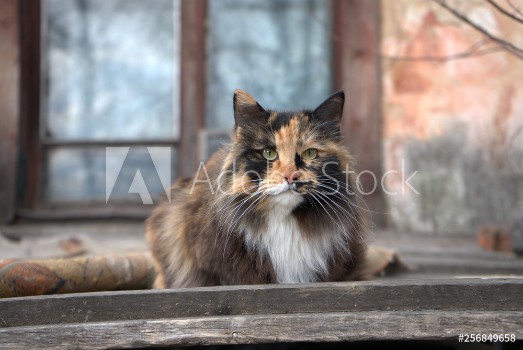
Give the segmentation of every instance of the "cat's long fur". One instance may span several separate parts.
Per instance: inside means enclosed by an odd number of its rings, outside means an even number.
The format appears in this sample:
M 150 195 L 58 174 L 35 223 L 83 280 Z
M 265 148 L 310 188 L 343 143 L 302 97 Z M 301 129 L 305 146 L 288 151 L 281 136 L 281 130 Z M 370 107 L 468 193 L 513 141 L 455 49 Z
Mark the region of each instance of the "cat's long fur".
M 265 111 L 247 92 L 237 90 L 234 95 L 234 114 L 236 123 L 230 146 L 215 153 L 193 178 L 180 179 L 172 187 L 171 203 L 166 202 L 156 208 L 147 222 L 147 237 L 156 266 L 157 276 L 154 287 L 165 288 L 242 284 L 313 282 L 358 279 L 365 250 L 362 223 L 353 179 L 348 171 L 352 170 L 350 156 L 341 143 L 340 125 L 345 95 L 341 92 L 330 97 L 314 111 L 286 112 Z M 269 162 L 261 153 L 268 147 L 276 150 L 277 158 Z M 305 159 L 302 152 L 311 148 L 317 151 L 317 157 L 311 160 Z

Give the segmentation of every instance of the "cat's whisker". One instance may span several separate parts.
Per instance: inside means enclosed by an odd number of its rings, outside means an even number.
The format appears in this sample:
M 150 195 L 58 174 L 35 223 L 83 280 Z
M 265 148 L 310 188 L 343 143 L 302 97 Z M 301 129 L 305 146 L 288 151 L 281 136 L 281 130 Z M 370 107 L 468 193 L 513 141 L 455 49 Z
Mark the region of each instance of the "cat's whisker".
M 348 210 L 352 208 L 351 207 L 352 203 L 349 202 L 342 198 L 337 195 L 326 195 L 324 192 L 323 194 L 320 190 L 319 194 L 327 200 L 328 200 L 336 204 L 337 207 L 341 210 L 347 215 L 348 215 L 350 219 L 356 220 L 356 217 L 351 214 Z M 333 198 L 340 200 L 343 204 L 347 204 L 346 206 L 342 206 L 335 201 L 334 202 Z
M 314 194 L 311 191 L 310 195 L 314 198 L 315 198 L 318 204 L 323 208 L 325 212 L 329 217 L 336 225 L 340 230 L 341 232 L 345 232 L 345 230 L 341 227 L 338 224 L 330 214 L 329 212 L 321 202 L 321 200 L 315 195 L 318 193 Z
M 325 196 L 320 193 L 318 193 L 319 197 L 324 199 L 324 202 L 331 208 L 338 218 L 342 221 L 339 215 L 340 215 L 345 218 L 355 231 L 357 229 L 352 221 L 355 219 L 351 217 L 349 212 L 345 210 L 346 208 L 341 207 L 341 206 L 330 198 L 329 198 Z M 338 207 L 338 209 L 334 208 L 331 204 L 331 203 Z M 350 235 L 348 235 L 348 236 L 350 240 Z M 345 233 L 348 234 L 348 232 Z
M 319 214 L 320 212 L 318 207 L 317 207 L 315 199 L 314 199 L 310 193 L 307 193 L 307 195 L 309 199 L 309 204 L 310 202 L 316 212 Z
M 363 229 L 368 229 L 366 222 L 363 219 L 362 221 L 358 220 L 358 216 L 362 216 L 362 214 L 359 206 L 353 202 L 349 201 L 344 195 L 338 193 L 331 195 L 331 196 L 340 200 L 348 204 L 347 208 L 351 211 L 346 213 L 350 216 L 351 220 L 356 221 L 357 224 Z M 353 211 L 356 210 L 356 213 Z
M 231 217 L 232 224 L 229 225 L 229 227 L 234 228 L 234 224 L 236 215 L 241 209 L 241 208 L 256 196 L 260 194 L 262 194 L 262 192 L 258 191 L 255 193 L 250 195 L 245 198 L 237 205 L 235 207 L 232 212 L 233 214 L 232 219 Z M 230 215 L 226 218 L 226 220 L 227 222 L 230 216 Z M 251 203 L 248 208 L 253 204 Z
M 254 199 L 248 207 L 244 209 L 242 213 L 231 226 L 234 227 L 237 225 L 244 215 L 248 213 L 249 210 L 262 200 L 267 197 L 267 194 L 265 193 L 261 193 L 261 194 L 258 198 Z
M 346 196 L 341 192 L 337 191 L 332 191 L 334 190 L 330 187 L 322 184 L 317 185 L 321 188 L 328 189 L 326 190 L 331 190 L 328 194 L 323 192 L 324 191 L 321 192 L 323 196 L 336 198 L 347 204 L 348 208 L 344 208 L 342 209 L 347 209 L 351 210 L 352 214 L 351 215 L 348 211 L 344 210 L 349 216 L 350 214 L 351 219 L 357 221 L 358 224 L 363 227 L 364 225 L 358 221 L 357 216 L 356 218 L 356 214 L 352 211 L 358 208 L 357 204 L 353 201 L 352 201 Z M 338 207 L 343 208 L 340 205 L 335 202 Z M 328 199 L 332 200 L 332 198 Z
M 255 198 L 247 208 L 245 208 L 238 218 L 235 221 L 234 218 L 239 210 L 236 210 L 236 214 L 234 215 L 232 219 L 232 223 L 229 227 L 229 229 L 226 234 L 226 238 L 224 246 L 224 250 L 223 254 L 224 256 L 229 236 L 229 235 L 234 228 L 238 225 L 241 220 L 248 212 L 250 208 L 263 199 L 268 195 L 264 193 L 260 193 L 262 194 L 257 198 Z M 248 197 L 242 203 L 242 207 L 248 200 L 252 199 L 252 197 Z M 259 192 L 256 194 L 260 194 Z
M 242 205 L 242 202 L 247 199 L 239 199 L 239 195 L 232 195 L 228 201 L 226 203 L 222 204 L 222 208 L 216 211 L 217 215 L 223 212 L 227 212 L 229 214 L 225 217 L 227 218 L 234 212 L 235 208 Z M 227 220 L 220 220 L 219 224 L 221 228 L 222 227 L 227 223 Z M 239 202 L 235 201 L 239 200 Z
M 237 198 L 234 196 L 230 196 L 232 197 L 226 201 L 228 202 L 221 204 L 222 208 L 214 211 L 214 215 L 212 217 L 206 224 L 198 233 L 197 235 L 200 236 L 205 230 L 207 228 L 211 225 L 221 212 L 228 209 L 229 205 Z M 221 202 L 222 198 L 220 197 L 216 197 L 218 198 L 215 198 L 213 207 L 215 208 L 219 206 L 219 202 Z M 218 235 L 216 235 L 214 244 L 216 247 L 217 239 Z
M 349 203 L 354 206 L 363 210 L 370 213 L 382 214 L 386 214 L 387 213 L 371 210 L 366 204 L 366 203 L 361 195 L 356 191 L 350 193 L 351 196 L 354 196 L 366 206 L 366 208 L 361 207 L 356 204 L 356 201 L 351 202 L 349 199 L 351 197 L 347 197 L 349 194 L 346 195 L 341 192 L 343 191 L 334 191 L 334 189 L 328 186 L 325 186 L 321 184 L 318 185 L 324 187 L 327 189 L 332 190 L 332 195 L 338 195 L 342 196 L 339 198 L 343 198 L 346 199 L 347 203 Z M 324 181 L 324 183 L 329 183 L 325 181 Z M 348 189 L 345 190 L 348 191 Z M 336 183 L 331 183 L 334 184 Z
M 228 202 L 226 206 L 225 206 L 217 212 L 218 214 L 225 213 L 225 220 L 218 220 L 218 234 L 222 232 L 228 222 L 229 217 L 234 214 L 237 209 L 243 205 L 244 201 L 248 200 L 246 199 L 240 199 L 240 201 L 238 196 L 233 196 Z
M 234 214 L 232 219 L 233 221 L 236 214 L 236 213 L 243 205 L 255 197 L 263 193 L 262 191 L 258 189 L 258 190 L 250 194 L 249 194 L 238 203 L 236 203 L 236 204 L 224 221 L 225 222 L 227 222 L 231 214 Z
M 355 196 L 357 200 L 352 202 L 350 207 L 351 211 L 356 210 L 356 211 L 359 215 L 363 217 L 364 212 L 368 213 L 370 217 L 369 221 L 372 222 L 372 215 L 373 213 L 382 214 L 386 214 L 381 212 L 371 210 L 368 206 L 366 202 L 361 195 L 356 191 L 355 191 L 350 194 L 354 196 Z M 370 231 L 370 229 L 367 224 L 365 219 L 364 221 L 366 223 L 364 224 L 359 223 L 361 227 L 366 231 Z M 358 205 L 357 203 L 363 203 L 364 206 L 365 204 L 365 208 Z M 353 212 L 354 216 L 355 215 L 357 214 Z M 346 198 L 348 197 L 344 196 L 342 197 Z
M 222 232 L 226 227 L 227 224 L 227 230 L 225 234 L 225 241 L 224 246 L 223 255 L 225 255 L 225 251 L 227 246 L 227 244 L 229 237 L 229 233 L 234 229 L 234 225 L 229 223 L 229 218 L 232 216 L 231 220 L 234 221 L 234 218 L 243 205 L 250 199 L 250 195 L 237 203 L 233 204 L 233 208 L 228 208 L 229 213 L 228 214 L 225 219 L 226 220 L 221 220 L 220 224 L 219 229 L 216 236 L 221 236 Z M 238 199 L 236 196 L 233 200 Z
M 343 229 L 340 228 L 340 230 L 343 235 L 348 241 L 349 242 L 353 242 L 356 237 L 353 237 L 354 232 L 358 232 L 358 231 L 351 219 L 351 218 L 343 214 L 347 214 L 347 212 L 343 210 L 342 209 L 341 215 L 347 220 L 354 230 L 355 231 L 349 231 L 343 224 Z M 324 203 L 331 208 L 331 209 L 342 222 L 344 221 L 339 217 L 338 213 L 339 211 L 332 207 L 327 200 L 329 200 L 333 203 L 336 204 L 338 203 L 333 202 L 330 198 L 326 197 L 319 192 L 315 192 L 319 197 L 317 198 L 322 199 L 323 199 Z M 351 254 L 350 250 L 347 249 L 347 252 L 351 261 L 352 262 L 353 262 L 353 258 Z
M 262 192 L 257 191 L 252 194 L 247 196 L 248 197 L 241 199 L 238 203 L 232 204 L 235 206 L 231 209 L 232 208 L 227 208 L 229 211 L 229 213 L 223 221 L 223 225 L 221 226 L 225 226 L 226 223 L 229 223 L 229 218 L 232 216 L 231 220 L 234 220 L 234 218 L 238 210 L 240 210 L 242 206 L 255 196 L 261 193 Z M 238 199 L 237 197 L 234 199 Z

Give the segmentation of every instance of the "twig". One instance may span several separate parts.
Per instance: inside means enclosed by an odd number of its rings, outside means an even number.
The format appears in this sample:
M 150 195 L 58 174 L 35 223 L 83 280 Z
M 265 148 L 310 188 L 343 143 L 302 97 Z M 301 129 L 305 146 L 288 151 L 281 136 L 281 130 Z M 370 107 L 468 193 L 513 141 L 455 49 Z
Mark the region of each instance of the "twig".
M 470 19 L 460 12 L 448 5 L 445 0 L 432 0 L 439 5 L 447 10 L 451 13 L 456 17 L 470 26 L 476 30 L 481 33 L 492 41 L 497 43 L 501 46 L 507 51 L 517 57 L 523 60 L 523 49 L 518 47 L 513 44 L 494 35 L 488 31 L 484 28 L 473 22 Z
M 506 10 L 493 0 L 484 0 L 486 1 L 499 11 L 501 13 L 518 22 L 522 24 L 523 24 L 523 19 L 518 17 L 511 13 Z
M 511 0 L 506 0 L 506 1 L 517 14 L 523 17 L 523 13 L 517 6 L 513 4 Z
M 489 38 L 480 41 L 471 46 L 471 48 L 466 51 L 446 56 L 397 56 L 384 54 L 380 52 L 358 51 L 359 53 L 366 54 L 372 54 L 384 60 L 399 61 L 417 61 L 440 62 L 444 62 L 454 60 L 470 58 L 481 56 L 502 51 L 508 51 L 520 58 L 523 58 L 523 50 L 520 49 L 521 53 L 514 53 L 504 45 L 504 41 L 501 39 L 496 40 L 490 36 L 486 35 Z M 320 19 L 312 13 L 310 11 L 308 15 L 315 21 L 326 28 L 330 27 L 328 23 Z M 478 50 L 481 46 L 487 42 L 487 40 L 497 42 L 501 45 L 499 46 Z M 331 39 L 336 42 L 340 41 L 340 37 L 331 32 Z M 505 0 L 513 7 L 515 11 L 519 13 L 519 9 L 508 0 Z M 438 2 L 438 0 L 433 0 Z

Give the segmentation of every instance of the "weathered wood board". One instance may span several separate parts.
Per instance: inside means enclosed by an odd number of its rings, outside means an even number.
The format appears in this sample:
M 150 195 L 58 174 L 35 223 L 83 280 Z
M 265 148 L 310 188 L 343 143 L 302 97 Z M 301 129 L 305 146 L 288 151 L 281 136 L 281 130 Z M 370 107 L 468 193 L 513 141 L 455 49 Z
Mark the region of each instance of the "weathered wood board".
M 514 334 L 519 339 L 523 339 L 523 278 L 508 279 L 462 279 L 423 281 L 410 280 L 283 285 L 241 286 L 164 290 L 88 293 L 4 299 L 0 301 L 0 344 L 12 348 L 87 348 L 92 349 L 179 345 L 258 343 L 272 342 L 417 339 L 456 339 L 460 333 L 493 333 Z
M 88 323 L 8 328 L 0 331 L 0 341 L 3 346 L 14 349 L 56 349 L 60 348 L 71 349 L 141 348 L 151 346 L 230 344 L 241 344 L 308 341 L 318 342 L 380 340 L 458 339 L 459 334 L 514 334 L 520 340 L 523 336 L 523 311 L 504 312 L 496 311 L 481 312 L 461 311 L 415 311 L 407 312 L 381 311 L 366 312 L 277 315 L 220 316 L 174 319 Z

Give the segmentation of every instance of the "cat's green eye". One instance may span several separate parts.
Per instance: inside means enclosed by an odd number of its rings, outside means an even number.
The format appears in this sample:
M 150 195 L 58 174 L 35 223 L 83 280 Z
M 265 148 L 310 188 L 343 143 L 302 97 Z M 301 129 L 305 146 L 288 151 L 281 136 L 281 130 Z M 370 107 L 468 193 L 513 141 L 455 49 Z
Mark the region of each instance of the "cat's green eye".
M 301 154 L 302 158 L 306 160 L 311 160 L 316 158 L 318 154 L 317 149 L 313 148 L 311 148 L 306 150 Z
M 264 148 L 262 152 L 263 157 L 271 161 L 276 159 L 278 155 L 276 151 L 272 148 Z

